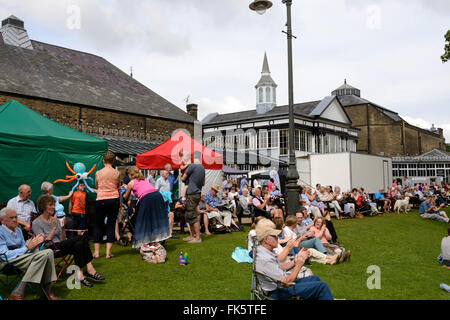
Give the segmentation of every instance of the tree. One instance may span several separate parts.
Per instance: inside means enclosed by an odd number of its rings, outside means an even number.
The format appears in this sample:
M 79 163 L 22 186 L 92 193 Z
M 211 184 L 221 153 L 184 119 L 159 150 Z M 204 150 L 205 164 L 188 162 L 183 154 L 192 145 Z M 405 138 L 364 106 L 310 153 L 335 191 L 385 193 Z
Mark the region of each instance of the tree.
M 450 30 L 446 33 L 445 37 L 446 41 L 445 47 L 445 51 L 444 55 L 441 56 L 441 59 L 443 62 L 444 63 L 450 60 Z

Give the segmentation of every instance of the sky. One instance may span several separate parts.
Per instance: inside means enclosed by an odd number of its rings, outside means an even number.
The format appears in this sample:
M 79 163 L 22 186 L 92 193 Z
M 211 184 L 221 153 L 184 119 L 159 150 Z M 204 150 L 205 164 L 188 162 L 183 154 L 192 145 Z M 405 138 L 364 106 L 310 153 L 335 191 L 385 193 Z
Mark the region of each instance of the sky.
M 259 15 L 249 9 L 250 0 L 94 0 L 0 0 L 0 20 L 12 14 L 22 19 L 31 39 L 99 55 L 127 73 L 133 68 L 134 78 L 179 107 L 185 109 L 186 102 L 199 104 L 199 120 L 213 112 L 226 113 L 254 109 L 256 104 L 255 86 L 261 75 L 264 53 L 267 52 L 272 77 L 278 85 L 277 105 L 286 105 L 288 100 L 287 79 L 287 47 L 285 33 L 286 9 L 280 0 L 273 0 L 273 6 L 263 15 Z M 429 129 L 433 125 L 443 128 L 447 143 L 450 143 L 450 62 L 443 64 L 439 57 L 444 53 L 445 34 L 450 28 L 450 0 L 293 0 L 292 11 L 293 32 L 296 37 L 293 46 L 294 98 L 296 103 L 319 100 L 329 95 L 347 79 L 348 83 L 360 89 L 362 97 L 399 113 L 408 123 Z

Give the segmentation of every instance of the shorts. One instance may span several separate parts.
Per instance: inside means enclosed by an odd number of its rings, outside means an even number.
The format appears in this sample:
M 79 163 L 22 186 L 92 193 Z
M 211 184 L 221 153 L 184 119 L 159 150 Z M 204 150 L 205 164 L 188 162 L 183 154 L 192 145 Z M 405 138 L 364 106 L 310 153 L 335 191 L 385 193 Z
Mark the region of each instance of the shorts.
M 199 217 L 197 213 L 197 207 L 199 203 L 201 198 L 201 194 L 199 192 L 198 194 L 186 195 L 185 215 L 185 219 L 188 224 L 193 224 L 199 222 Z

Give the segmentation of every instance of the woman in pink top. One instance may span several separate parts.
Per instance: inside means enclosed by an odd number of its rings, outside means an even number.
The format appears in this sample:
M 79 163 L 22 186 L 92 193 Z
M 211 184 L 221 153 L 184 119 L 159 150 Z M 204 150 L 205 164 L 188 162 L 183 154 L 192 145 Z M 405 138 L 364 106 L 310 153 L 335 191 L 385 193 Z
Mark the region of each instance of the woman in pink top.
M 103 237 L 102 229 L 104 225 L 105 216 L 107 219 L 107 224 L 106 233 L 107 237 L 106 242 L 106 258 L 108 259 L 112 257 L 111 252 L 112 245 L 115 240 L 115 226 L 118 213 L 120 206 L 119 190 L 120 186 L 120 173 L 112 167 L 114 162 L 115 156 L 112 152 L 108 152 L 103 155 L 103 160 L 104 168 L 96 172 L 95 177 L 95 181 L 97 189 L 97 197 L 95 205 L 94 228 L 94 252 L 93 257 L 97 259 L 100 255 L 100 247 Z
M 339 254 L 340 256 L 339 261 L 346 261 L 350 259 L 351 254 L 350 250 L 346 251 L 343 255 L 344 248 L 334 244 L 329 243 L 332 237 L 329 231 L 326 226 L 324 218 L 320 217 L 316 217 L 313 223 L 313 227 L 310 228 L 310 232 L 313 232 L 316 238 L 318 238 L 322 243 L 327 252 L 331 255 Z
M 149 244 L 163 241 L 171 237 L 169 225 L 169 219 L 167 211 L 167 206 L 161 193 L 151 185 L 147 179 L 142 174 L 136 166 L 129 168 L 129 175 L 132 180 L 128 183 L 126 191 L 123 196 L 126 201 L 132 192 L 139 200 L 138 207 L 138 211 L 135 228 L 133 236 L 132 247 L 138 250 L 142 245 Z

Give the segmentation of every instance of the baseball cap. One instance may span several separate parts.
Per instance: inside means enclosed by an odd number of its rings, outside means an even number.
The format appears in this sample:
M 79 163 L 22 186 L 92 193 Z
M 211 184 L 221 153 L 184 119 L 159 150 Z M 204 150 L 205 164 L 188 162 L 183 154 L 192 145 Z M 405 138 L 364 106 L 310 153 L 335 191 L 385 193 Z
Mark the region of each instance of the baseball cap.
M 266 236 L 278 236 L 281 232 L 283 230 L 277 230 L 275 225 L 271 220 L 267 219 L 262 219 L 264 220 L 259 221 L 256 226 L 256 237 L 258 241 L 262 241 Z

